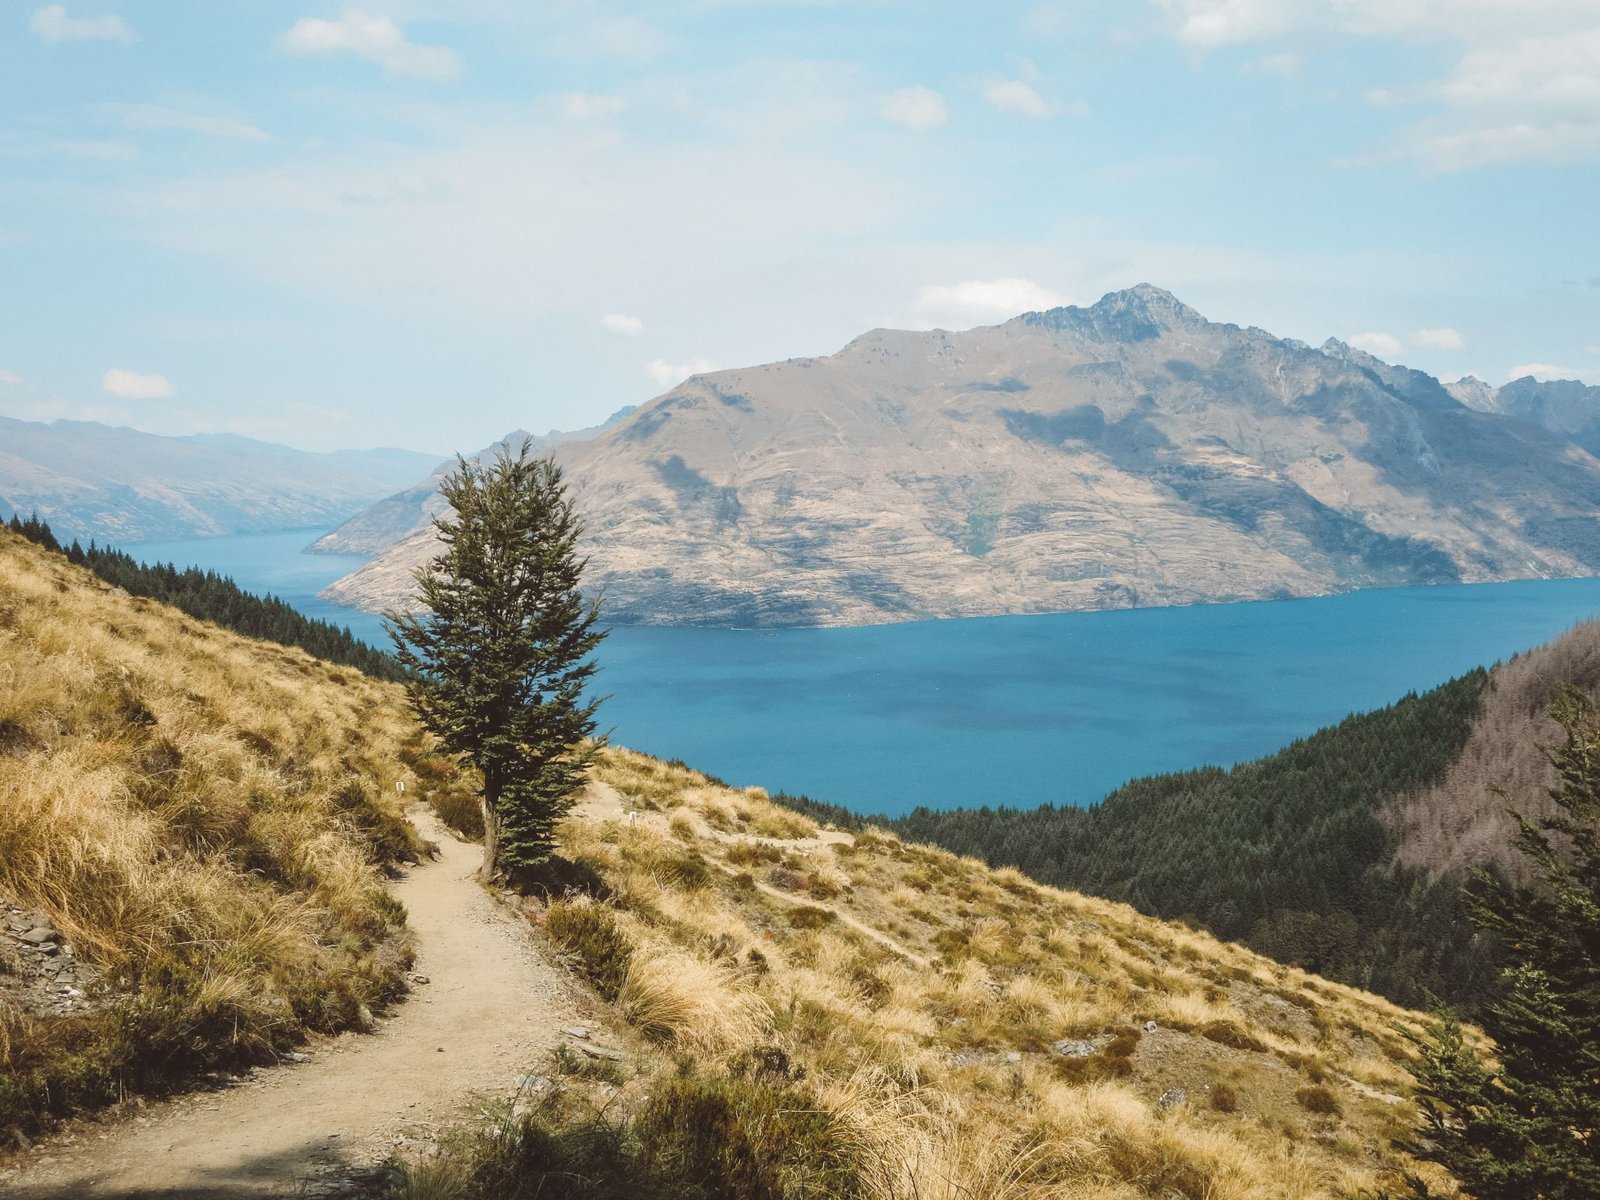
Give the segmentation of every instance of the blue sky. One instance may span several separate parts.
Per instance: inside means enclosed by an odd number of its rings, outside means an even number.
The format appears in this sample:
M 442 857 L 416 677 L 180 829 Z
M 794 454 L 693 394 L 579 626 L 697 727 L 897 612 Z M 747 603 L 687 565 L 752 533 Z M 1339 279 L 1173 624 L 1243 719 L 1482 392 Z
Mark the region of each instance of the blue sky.
M 1023 4 L 880 0 L 710 0 L 632 5 L 596 0 L 317 3 L 76 0 L 54 5 L 0 1 L 0 416 L 101 419 L 165 433 L 230 430 L 315 449 L 388 444 L 440 452 L 480 447 L 512 428 L 576 428 L 657 394 L 693 370 L 831 352 L 871 326 L 963 328 L 1149 280 L 1213 317 L 1319 343 L 1330 334 L 1445 377 L 1472 372 L 1498 385 L 1515 372 L 1600 380 L 1600 0 L 1137 0 Z

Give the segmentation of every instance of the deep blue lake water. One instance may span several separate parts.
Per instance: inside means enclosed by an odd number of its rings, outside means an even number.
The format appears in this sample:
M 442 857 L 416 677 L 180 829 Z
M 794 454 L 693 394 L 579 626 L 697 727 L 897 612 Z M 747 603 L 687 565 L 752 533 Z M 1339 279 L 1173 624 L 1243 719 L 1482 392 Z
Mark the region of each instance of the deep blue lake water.
M 1372 708 L 1536 645 L 1600 610 L 1600 578 L 1367 591 L 1318 599 L 1123 611 L 953 620 L 851 629 L 761 631 L 618 627 L 601 647 L 602 724 L 620 744 L 688 762 L 734 783 L 802 793 L 864 811 L 895 814 L 924 805 L 1090 803 L 1133 776 L 1252 759 L 1354 712 Z M 360 563 L 358 558 L 300 554 L 321 530 L 126 546 L 138 558 L 217 569 L 252 591 L 271 591 L 310 616 L 333 620 L 377 645 L 387 646 L 377 617 L 317 600 L 316 591 Z

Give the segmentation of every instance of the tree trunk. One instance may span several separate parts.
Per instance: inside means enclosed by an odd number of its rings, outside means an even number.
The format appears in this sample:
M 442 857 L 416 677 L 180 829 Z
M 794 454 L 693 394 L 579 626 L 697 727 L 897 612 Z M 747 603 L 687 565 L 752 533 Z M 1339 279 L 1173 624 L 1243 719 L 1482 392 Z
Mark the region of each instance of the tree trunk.
M 479 871 L 479 878 L 486 883 L 493 882 L 498 872 L 498 826 L 497 799 L 499 790 L 498 781 L 491 782 L 486 778 L 482 804 L 484 830 L 483 845 L 484 849 L 482 862 Z

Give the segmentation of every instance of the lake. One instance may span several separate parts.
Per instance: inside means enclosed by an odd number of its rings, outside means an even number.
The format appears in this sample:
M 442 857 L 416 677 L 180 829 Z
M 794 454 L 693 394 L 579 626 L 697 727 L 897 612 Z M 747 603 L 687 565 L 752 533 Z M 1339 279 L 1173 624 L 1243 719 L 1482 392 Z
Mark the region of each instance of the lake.
M 1329 723 L 1534 646 L 1600 610 L 1600 578 L 1374 590 L 1316 599 L 1121 611 L 949 620 L 850 629 L 753 631 L 626 627 L 614 629 L 601 649 L 602 724 L 619 744 L 686 761 L 736 784 L 801 793 L 866 812 L 897 814 L 916 806 L 1086 804 L 1134 776 L 1255 758 Z M 270 591 L 309 615 L 341 623 L 377 646 L 387 646 L 378 617 L 317 600 L 316 591 L 361 563 L 359 558 L 300 553 L 323 530 L 127 545 L 137 558 L 217 569 L 251 591 Z

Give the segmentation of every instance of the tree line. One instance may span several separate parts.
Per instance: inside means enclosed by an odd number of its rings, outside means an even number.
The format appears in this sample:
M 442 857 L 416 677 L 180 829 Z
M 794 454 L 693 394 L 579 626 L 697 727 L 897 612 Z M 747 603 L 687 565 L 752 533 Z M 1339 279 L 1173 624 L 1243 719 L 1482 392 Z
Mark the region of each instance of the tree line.
M 379 679 L 402 681 L 407 675 L 399 660 L 360 641 L 347 628 L 307 617 L 273 595 L 259 596 L 244 591 L 229 577 L 191 567 L 180 570 L 173 564 L 144 564 L 122 551 L 90 541 L 86 549 L 76 540 L 64 547 L 45 521 L 34 514 L 25 519 L 14 513 L 9 530 L 92 571 L 98 578 L 131 594 L 169 604 L 198 619 L 209 621 L 248 636 L 302 649 L 323 660 L 353 667 Z
M 1393 840 L 1378 816 L 1387 801 L 1434 783 L 1463 751 L 1489 677 L 1481 668 L 1421 695 L 1413 693 L 1382 709 L 1349 717 L 1269 756 L 1228 769 L 1212 767 L 1133 780 L 1092 807 L 919 809 L 884 823 L 909 840 L 934 842 L 954 852 L 1017 867 L 1042 882 L 1120 900 L 1156 917 L 1185 920 L 1269 955 L 1412 1006 L 1427 1006 L 1439 997 L 1475 1012 L 1494 989 L 1493 938 L 1471 922 L 1458 879 L 1431 880 L 1426 873 L 1399 869 L 1391 864 Z

